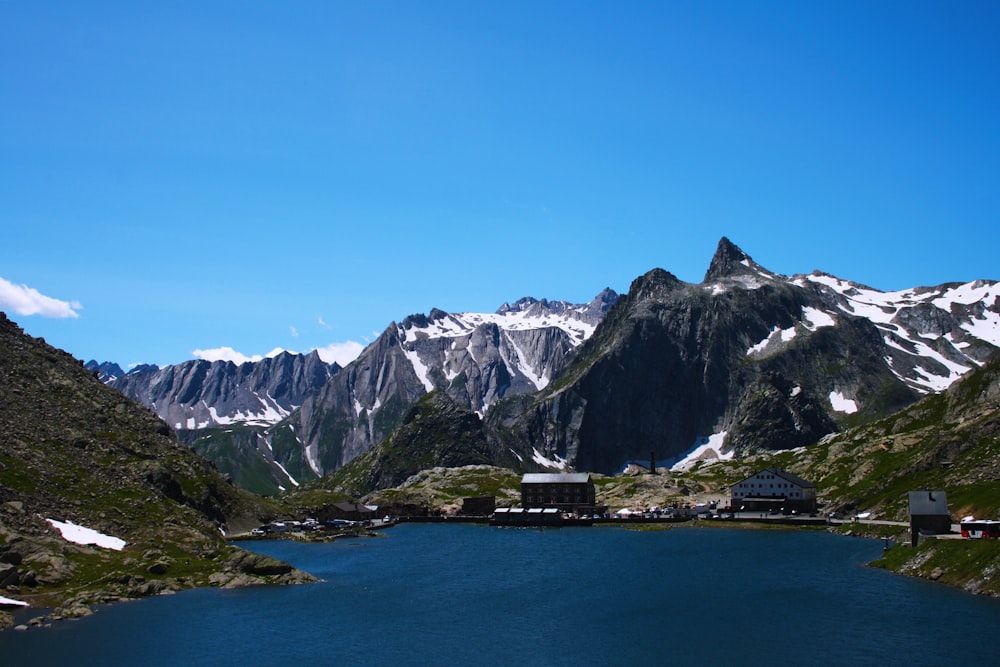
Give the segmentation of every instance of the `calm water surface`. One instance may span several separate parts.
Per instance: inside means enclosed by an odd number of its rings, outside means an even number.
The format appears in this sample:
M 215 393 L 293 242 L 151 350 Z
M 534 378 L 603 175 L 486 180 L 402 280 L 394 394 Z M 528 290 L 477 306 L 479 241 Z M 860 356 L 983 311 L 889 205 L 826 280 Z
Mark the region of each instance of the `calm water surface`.
M 893 575 L 862 565 L 878 556 L 882 543 L 819 532 L 681 528 L 653 533 L 617 528 L 503 529 L 466 525 L 403 525 L 385 531 L 384 537 L 309 544 L 282 541 L 256 542 L 244 546 L 283 559 L 324 579 L 319 585 L 255 588 L 232 591 L 205 589 L 110 606 L 86 619 L 23 632 L 0 632 L 0 665 L 470 665 L 997 665 L 996 632 L 1000 625 L 1000 601 L 976 597 L 939 585 Z

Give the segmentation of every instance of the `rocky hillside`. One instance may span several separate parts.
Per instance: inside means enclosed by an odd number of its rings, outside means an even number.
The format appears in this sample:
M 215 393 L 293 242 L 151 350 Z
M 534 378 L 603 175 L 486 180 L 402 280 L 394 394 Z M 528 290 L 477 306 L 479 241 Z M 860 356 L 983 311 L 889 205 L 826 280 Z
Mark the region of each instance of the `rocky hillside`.
M 23 333 L 20 328 L 0 312 L 0 546 L 0 595 L 49 606 L 64 605 L 59 615 L 86 613 L 84 604 L 200 585 L 246 584 L 255 581 L 306 578 L 289 567 L 227 546 L 222 531 L 245 528 L 268 516 L 269 509 L 217 473 L 209 463 L 174 438 L 168 425 L 151 412 L 103 384 L 75 358 Z M 74 533 L 95 532 L 121 549 L 77 544 L 64 538 L 60 525 Z

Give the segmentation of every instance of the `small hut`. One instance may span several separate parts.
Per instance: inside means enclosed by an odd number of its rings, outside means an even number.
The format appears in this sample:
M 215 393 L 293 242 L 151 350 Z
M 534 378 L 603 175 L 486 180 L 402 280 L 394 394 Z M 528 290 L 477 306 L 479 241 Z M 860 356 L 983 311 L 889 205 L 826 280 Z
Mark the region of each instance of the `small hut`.
M 911 545 L 916 546 L 920 534 L 928 535 L 947 534 L 951 531 L 952 521 L 945 492 L 941 491 L 909 491 L 910 530 L 911 534 Z

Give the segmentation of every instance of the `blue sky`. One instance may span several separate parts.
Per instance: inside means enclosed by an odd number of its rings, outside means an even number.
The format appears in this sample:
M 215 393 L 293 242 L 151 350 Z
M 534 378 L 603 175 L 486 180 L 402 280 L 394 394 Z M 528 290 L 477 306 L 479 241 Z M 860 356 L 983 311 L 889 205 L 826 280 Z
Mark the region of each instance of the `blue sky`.
M 1000 5 L 988 2 L 227 2 L 37 2 L 0 2 L 0 308 L 27 331 L 81 358 L 134 363 L 177 363 L 227 346 L 244 356 L 335 346 L 354 353 L 392 322 L 435 307 L 454 312 L 486 312 L 524 296 L 586 302 L 606 287 L 625 293 L 634 277 L 659 266 L 690 282 L 700 282 L 720 237 L 727 236 L 768 269 L 789 275 L 819 269 L 884 290 L 1000 276 L 997 266 L 1000 159 Z

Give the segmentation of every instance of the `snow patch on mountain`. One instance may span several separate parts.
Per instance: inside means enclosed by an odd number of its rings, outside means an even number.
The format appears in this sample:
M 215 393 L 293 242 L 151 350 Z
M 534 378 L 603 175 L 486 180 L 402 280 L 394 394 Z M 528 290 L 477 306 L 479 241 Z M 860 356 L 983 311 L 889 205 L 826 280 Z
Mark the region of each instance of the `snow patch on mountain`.
M 312 471 L 319 477 L 322 476 L 322 469 L 319 462 L 318 455 L 318 445 L 314 443 L 304 448 L 305 455 L 307 463 Z
M 101 533 L 93 529 L 78 525 L 70 521 L 63 522 L 52 519 L 45 520 L 59 531 L 64 540 L 81 545 L 93 545 L 117 551 L 121 551 L 126 546 L 126 540 Z
M 835 326 L 836 322 L 836 318 L 832 315 L 823 311 L 809 307 L 802 307 L 802 320 L 804 325 L 811 331 L 815 331 L 821 328 L 826 327 Z
M 425 326 L 414 326 L 400 329 L 400 337 L 403 342 L 413 342 L 425 338 L 450 338 L 466 336 L 482 324 L 494 324 L 504 331 L 524 331 L 552 327 L 556 327 L 566 332 L 575 346 L 579 345 L 592 335 L 597 325 L 581 319 L 584 311 L 579 308 L 572 308 L 556 313 L 533 310 L 515 310 L 506 303 L 504 308 L 511 309 L 495 313 L 469 313 L 449 314 L 429 320 Z
M 549 468 L 553 468 L 562 470 L 567 468 L 568 464 L 567 460 L 556 456 L 550 459 L 544 456 L 537 448 L 533 449 L 532 460 L 539 465 Z
M 791 341 L 796 335 L 796 329 L 793 327 L 785 329 L 781 329 L 775 325 L 768 337 L 747 349 L 746 355 L 748 356 L 765 351 L 770 346 Z
M 846 397 L 845 395 L 838 391 L 834 391 L 829 394 L 829 398 L 832 408 L 836 411 L 851 414 L 858 412 L 858 407 L 855 401 Z
M 543 389 L 548 383 L 549 378 L 544 375 L 540 375 L 526 363 L 528 356 L 518 346 L 511 336 L 504 336 L 516 354 L 515 359 L 508 359 L 505 354 L 504 360 L 510 366 L 514 366 L 526 377 L 532 382 L 537 389 Z
M 262 406 L 260 411 L 238 411 L 228 415 L 220 414 L 215 406 L 207 406 L 208 411 L 211 416 L 211 420 L 199 425 L 198 428 L 204 428 L 213 423 L 217 425 L 246 424 L 251 425 L 268 425 L 276 423 L 292 412 L 284 409 L 269 397 L 265 395 L 271 401 L 266 401 L 262 396 L 256 396 Z
M 723 447 L 727 431 L 722 431 L 706 437 L 699 438 L 686 453 L 682 454 L 679 460 L 670 467 L 671 472 L 681 472 L 689 470 L 696 464 L 700 462 L 728 461 L 734 459 L 735 451 L 723 452 Z
M 810 283 L 826 288 L 838 297 L 838 307 L 845 313 L 867 319 L 878 327 L 888 348 L 904 354 L 886 356 L 887 364 L 898 377 L 920 392 L 935 392 L 943 390 L 983 360 L 969 356 L 970 340 L 961 340 L 967 336 L 1000 348 L 1000 283 L 980 280 L 968 283 L 916 288 L 886 292 L 817 272 L 805 277 L 798 276 L 791 282 L 804 286 Z
M 286 469 L 281 463 L 275 460 L 274 463 L 282 472 L 294 486 L 298 487 L 299 484 Z
M 432 392 L 435 388 L 433 381 L 429 378 L 429 367 L 421 360 L 417 351 L 406 347 L 402 343 L 403 336 L 401 334 L 401 349 L 404 355 L 410 362 L 416 375 L 424 386 L 427 392 Z

